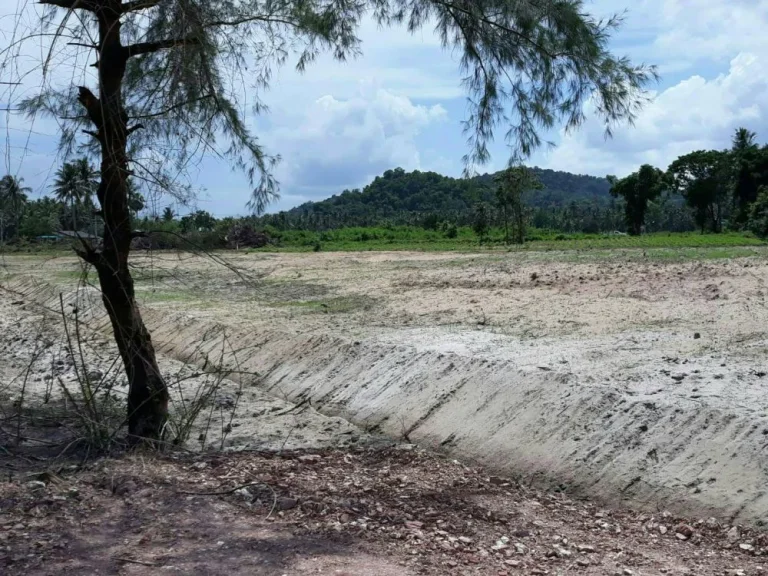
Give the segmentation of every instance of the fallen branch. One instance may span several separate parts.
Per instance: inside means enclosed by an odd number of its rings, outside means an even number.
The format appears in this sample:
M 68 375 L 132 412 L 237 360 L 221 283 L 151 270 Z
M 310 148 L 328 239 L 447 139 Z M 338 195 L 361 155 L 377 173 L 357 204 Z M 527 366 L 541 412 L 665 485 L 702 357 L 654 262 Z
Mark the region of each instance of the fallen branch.
M 138 560 L 127 558 L 115 558 L 115 561 L 140 565 L 151 567 L 158 567 L 161 565 L 157 563 Z
M 248 483 L 243 485 L 237 486 L 231 489 L 224 491 L 203 492 L 187 491 L 176 491 L 177 494 L 185 495 L 206 496 L 217 496 L 228 495 L 233 493 L 239 490 L 251 487 L 258 486 L 265 486 L 269 488 L 274 492 L 271 487 L 263 483 L 257 482 L 255 483 Z

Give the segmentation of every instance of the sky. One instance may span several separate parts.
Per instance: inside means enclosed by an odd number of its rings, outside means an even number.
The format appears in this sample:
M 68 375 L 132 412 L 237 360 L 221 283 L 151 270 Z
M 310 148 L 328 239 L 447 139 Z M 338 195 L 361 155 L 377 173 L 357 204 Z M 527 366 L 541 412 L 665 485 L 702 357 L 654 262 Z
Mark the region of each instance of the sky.
M 467 147 L 460 123 L 468 113 L 456 56 L 443 50 L 429 28 L 412 35 L 401 29 L 380 29 L 368 20 L 361 27 L 363 57 L 342 64 L 322 56 L 300 75 L 288 65 L 276 74 L 268 91 L 260 95 L 270 111 L 265 115 L 248 117 L 248 123 L 268 151 L 283 158 L 276 170 L 282 197 L 268 208 L 273 212 L 363 186 L 385 170 L 397 167 L 460 176 Z M 628 8 L 625 24 L 612 39 L 612 50 L 635 61 L 657 65 L 662 80 L 651 88 L 652 101 L 642 110 L 634 126 L 622 126 L 606 141 L 600 121 L 591 116 L 579 130 L 565 135 L 560 127 L 545 134 L 557 146 L 536 151 L 527 164 L 582 174 L 625 176 L 646 162 L 664 169 L 679 155 L 698 149 L 726 148 L 735 129 L 743 125 L 756 132 L 761 143 L 768 142 L 768 11 L 767 0 L 604 0 L 585 0 L 586 11 L 601 17 Z M 39 119 L 33 123 L 13 115 L 0 114 L 2 163 L 0 171 L 21 176 L 39 195 L 48 192 L 52 174 L 61 161 L 56 152 L 56 122 Z M 201 189 L 195 206 L 221 216 L 245 213 L 251 190 L 245 177 L 231 169 L 224 160 L 209 157 L 190 176 Z M 11 41 L 8 24 L 26 0 L 1 0 L 0 5 L 0 47 Z M 492 160 L 482 170 L 490 172 L 505 167 L 509 154 L 501 137 L 491 146 Z

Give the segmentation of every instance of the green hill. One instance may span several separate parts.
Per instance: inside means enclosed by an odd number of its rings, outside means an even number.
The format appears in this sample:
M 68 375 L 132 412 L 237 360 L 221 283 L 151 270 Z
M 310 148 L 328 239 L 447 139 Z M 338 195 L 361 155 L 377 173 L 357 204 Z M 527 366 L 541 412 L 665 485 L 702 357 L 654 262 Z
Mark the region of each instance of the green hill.
M 362 190 L 347 190 L 322 201 L 305 203 L 278 216 L 290 221 L 301 219 L 331 219 L 339 225 L 369 225 L 389 221 L 405 223 L 430 215 L 450 217 L 466 217 L 478 201 L 493 202 L 494 174 L 486 174 L 470 179 L 451 178 L 432 172 L 408 172 L 398 168 L 384 172 Z M 579 204 L 604 205 L 610 202 L 610 185 L 606 179 L 557 171 L 533 168 L 545 188 L 527 194 L 526 203 L 533 208 L 557 208 L 567 206 L 574 202 Z

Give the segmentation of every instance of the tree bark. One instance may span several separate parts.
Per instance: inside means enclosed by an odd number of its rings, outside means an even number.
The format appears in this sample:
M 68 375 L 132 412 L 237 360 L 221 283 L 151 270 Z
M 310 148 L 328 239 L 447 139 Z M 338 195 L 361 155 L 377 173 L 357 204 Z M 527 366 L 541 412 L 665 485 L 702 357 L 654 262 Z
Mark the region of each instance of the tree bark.
M 128 204 L 127 117 L 123 105 L 122 86 L 128 55 L 120 39 L 121 0 L 104 0 L 99 7 L 92 9 L 99 23 L 99 98 L 86 88 L 80 88 L 80 101 L 97 130 L 95 136 L 101 145 L 101 180 L 97 193 L 104 221 L 104 235 L 102 249 L 81 251 L 81 256 L 94 265 L 98 273 L 104 303 L 129 382 L 128 411 L 129 437 L 133 444 L 143 440 L 156 440 L 160 437 L 167 418 L 168 390 L 159 370 L 150 335 L 144 323 L 135 299 L 134 285 L 128 264 L 131 242 L 131 217 Z

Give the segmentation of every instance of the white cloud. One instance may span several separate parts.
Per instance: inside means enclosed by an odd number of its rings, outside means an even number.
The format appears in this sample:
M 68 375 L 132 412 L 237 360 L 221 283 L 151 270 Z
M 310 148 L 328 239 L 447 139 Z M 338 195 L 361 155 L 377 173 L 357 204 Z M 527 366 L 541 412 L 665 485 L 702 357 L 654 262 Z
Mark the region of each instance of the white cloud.
M 421 168 L 421 156 L 415 140 L 422 129 L 446 118 L 446 111 L 440 104 L 429 107 L 414 104 L 410 99 L 383 89 L 363 89 L 357 96 L 344 100 L 328 95 L 322 96 L 298 114 L 291 114 L 285 111 L 273 111 L 271 121 L 279 127 L 261 136 L 270 150 L 278 150 L 283 158 L 278 174 L 286 193 L 300 192 L 309 193 L 314 189 L 319 193 L 338 192 L 344 188 L 363 185 L 373 176 L 395 166 L 411 169 Z
M 768 22 L 768 0 L 665 0 L 646 3 L 657 9 L 664 30 L 655 40 L 654 45 L 658 55 L 685 54 L 691 61 L 708 59 L 727 62 L 734 54 L 747 51 L 759 54 L 768 48 L 768 36 L 764 33 Z
M 546 166 L 558 169 L 602 175 L 609 173 L 623 175 L 636 170 L 642 163 L 649 163 L 664 169 L 679 155 L 698 149 L 714 149 L 727 147 L 735 127 L 745 126 L 763 136 L 768 135 L 768 101 L 754 96 L 768 92 L 768 55 L 759 56 L 743 52 L 732 60 L 728 72 L 709 80 L 696 75 L 664 90 L 641 113 L 634 127 L 626 127 L 618 130 L 613 139 L 605 141 L 600 123 L 592 117 L 580 131 L 563 137 L 559 146 L 548 155 Z
M 768 36 L 764 32 L 768 23 L 768 0 L 640 0 L 620 6 L 613 0 L 593 0 L 586 5 L 589 11 L 599 16 L 620 12 L 627 7 L 627 17 L 614 43 L 623 49 L 628 47 L 633 56 L 648 60 L 658 65 L 663 73 L 673 73 L 706 62 L 717 62 L 726 63 L 737 54 L 741 52 L 761 53 L 768 48 Z

